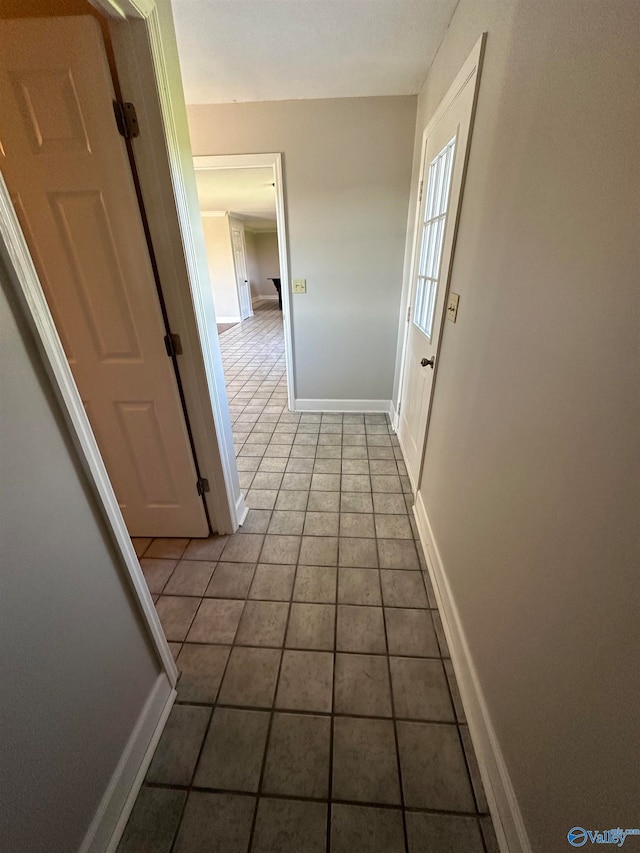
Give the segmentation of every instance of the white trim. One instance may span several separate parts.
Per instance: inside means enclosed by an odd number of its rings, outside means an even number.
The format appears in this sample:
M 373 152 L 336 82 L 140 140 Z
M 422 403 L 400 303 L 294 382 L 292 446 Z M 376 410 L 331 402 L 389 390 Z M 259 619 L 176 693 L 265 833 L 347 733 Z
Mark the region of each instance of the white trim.
M 216 155 L 199 155 L 193 157 L 195 170 L 228 169 L 266 168 L 274 166 L 274 153 L 250 153 L 248 154 Z
M 9 266 L 13 270 L 27 318 L 41 350 L 45 366 L 52 380 L 52 385 L 67 420 L 72 437 L 79 451 L 80 460 L 86 472 L 124 568 L 156 652 L 171 686 L 175 687 L 178 673 L 120 509 L 62 345 L 2 175 L 0 173 L 0 237 L 6 253 Z
M 241 318 L 238 314 L 237 316 L 216 316 L 216 324 L 236 324 L 242 322 Z
M 238 524 L 241 526 L 243 525 L 247 517 L 250 508 L 246 504 L 244 495 L 241 493 L 237 499 L 236 504 L 236 512 L 238 520 Z
M 284 196 L 284 180 L 282 162 L 282 156 L 279 152 L 275 157 L 276 220 L 277 226 L 281 289 L 285 352 L 285 362 L 287 369 L 287 380 L 288 402 L 289 408 L 293 410 L 295 398 L 292 313 L 291 308 L 291 286 L 288 259 L 288 236 L 286 226 L 286 218 Z
M 214 528 L 220 533 L 231 533 L 237 529 L 236 503 L 240 490 L 219 342 L 215 325 L 202 226 L 187 135 L 186 118 L 174 36 L 169 25 L 164 23 L 161 33 L 158 9 L 154 5 L 145 19 L 128 25 L 114 24 L 110 29 L 123 98 L 136 103 L 141 125 L 149 129 L 135 141 L 133 149 L 172 330 L 181 334 L 184 354 L 180 357 L 181 376 L 201 474 L 209 480 L 210 490 L 204 496 Z M 100 0 L 105 5 L 112 0 Z M 163 6 L 163 14 L 170 14 Z
M 390 400 L 328 399 L 295 399 L 294 411 L 307 412 L 346 413 L 388 413 L 390 406 Z
M 295 402 L 293 339 L 288 251 L 282 158 L 281 153 L 264 153 L 260 154 L 218 155 L 193 156 L 194 171 L 217 169 L 226 169 L 235 168 L 239 169 L 272 167 L 274 171 L 274 179 L 276 194 L 276 232 L 278 236 L 278 245 L 280 272 L 286 372 L 287 380 L 288 406 L 293 411 Z
M 452 83 L 444 97 L 424 128 L 422 138 L 418 177 L 415 194 L 415 210 L 413 220 L 413 237 L 411 245 L 410 263 L 404 279 L 401 295 L 401 308 L 398 335 L 401 342 L 399 379 L 397 389 L 397 407 L 401 407 L 406 362 L 410 317 L 407 316 L 410 303 L 414 283 L 417 251 L 417 246 L 419 241 L 420 213 L 422 201 L 419 190 L 420 186 L 425 184 L 425 151 L 429 135 L 458 95 L 468 80 L 476 73 L 477 77 L 474 104 L 472 108 L 470 130 L 472 130 L 478 90 L 479 72 L 481 67 L 487 33 L 483 33 L 477 41 L 467 59 Z M 463 169 L 466 169 L 471 140 L 471 131 L 470 134 Z M 453 227 L 457 229 L 461 204 Z M 451 252 L 455 251 L 455 232 Z M 409 229 L 409 220 L 406 227 Z M 454 268 L 452 262 L 450 269 Z
M 403 441 L 403 438 L 399 429 L 400 417 L 396 410 L 396 415 L 397 425 L 394 429 L 398 439 L 398 443 L 404 459 L 408 457 L 406 448 Z M 417 484 L 412 474 L 412 472 L 408 466 L 406 466 L 407 475 L 409 479 L 413 495 L 415 497 L 417 490 Z
M 149 15 L 155 3 L 155 0 L 89 0 L 89 3 L 95 8 L 110 18 L 121 21 L 125 21 L 129 18 L 137 19 L 144 19 Z
M 397 433 L 398 425 L 399 421 L 399 417 L 395 405 L 392 399 L 389 403 L 389 408 L 388 413 L 390 420 L 393 431 Z
M 278 295 L 277 294 L 273 295 L 258 295 L 252 298 L 252 302 L 254 303 L 265 301 L 269 302 L 270 301 L 278 301 Z
M 83 841 L 78 853 L 98 853 L 115 851 L 122 835 L 177 694 L 169 685 L 165 676 L 160 674 L 140 714 Z
M 414 509 L 420 540 L 423 546 L 430 577 L 433 585 L 462 700 L 478 762 L 500 849 L 504 853 L 531 853 L 531 848 L 512 784 L 488 710 L 481 685 L 472 658 L 464 630 L 423 500 L 422 493 L 417 493 Z

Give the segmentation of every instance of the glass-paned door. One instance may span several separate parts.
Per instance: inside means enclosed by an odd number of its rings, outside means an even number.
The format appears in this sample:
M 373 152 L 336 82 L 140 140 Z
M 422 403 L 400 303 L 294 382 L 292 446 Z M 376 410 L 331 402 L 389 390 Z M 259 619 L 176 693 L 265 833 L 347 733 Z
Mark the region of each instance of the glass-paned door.
M 455 135 L 430 163 L 427 182 L 427 194 L 425 203 L 420 255 L 418 263 L 416 295 L 414 313 L 414 323 L 430 340 L 432 336 L 435 304 L 441 265 L 443 241 L 446 225 L 456 143 Z

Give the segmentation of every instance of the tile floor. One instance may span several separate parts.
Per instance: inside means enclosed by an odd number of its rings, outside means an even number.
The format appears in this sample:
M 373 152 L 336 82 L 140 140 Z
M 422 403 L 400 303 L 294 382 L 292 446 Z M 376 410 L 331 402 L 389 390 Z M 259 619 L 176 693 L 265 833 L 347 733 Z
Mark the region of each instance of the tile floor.
M 179 670 L 178 696 L 118 850 L 128 853 L 218 853 L 396 853 L 496 853 L 497 847 L 436 604 L 416 537 L 410 488 L 398 443 L 384 415 L 291 414 L 287 409 L 281 314 L 271 305 L 221 337 L 240 473 L 251 512 L 239 533 L 205 540 L 169 539 L 133 540 Z

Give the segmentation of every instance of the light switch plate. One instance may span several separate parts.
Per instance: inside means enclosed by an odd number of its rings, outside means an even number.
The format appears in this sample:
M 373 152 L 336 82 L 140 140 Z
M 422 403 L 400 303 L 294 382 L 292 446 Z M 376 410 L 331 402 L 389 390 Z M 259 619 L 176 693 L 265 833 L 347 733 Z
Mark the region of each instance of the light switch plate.
M 455 293 L 450 293 L 447 306 L 447 319 L 455 324 L 457 317 L 459 301 L 459 294 Z
M 293 293 L 306 293 L 306 279 L 300 278 L 294 278 L 292 281 L 292 287 Z

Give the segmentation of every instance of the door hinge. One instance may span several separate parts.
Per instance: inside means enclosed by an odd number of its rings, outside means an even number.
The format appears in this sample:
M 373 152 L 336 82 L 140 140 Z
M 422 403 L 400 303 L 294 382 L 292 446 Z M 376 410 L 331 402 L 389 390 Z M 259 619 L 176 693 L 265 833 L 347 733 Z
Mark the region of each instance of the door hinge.
M 423 186 L 424 182 L 425 181 L 421 180 L 419 186 L 419 195 L 418 199 L 419 203 L 421 202 L 423 193 Z
M 398 403 L 397 412 L 397 413 L 398 418 L 401 412 L 402 403 L 400 402 Z
M 407 324 L 410 320 L 411 310 L 411 306 L 409 305 L 407 311 L 407 315 L 406 320 Z
M 183 353 L 180 336 L 177 334 L 167 334 L 164 338 L 165 347 L 167 352 L 167 355 L 172 358 Z
M 210 491 L 208 479 L 201 477 L 197 480 L 197 491 L 199 496 L 203 496 L 205 492 L 209 492 Z
M 138 137 L 140 132 L 136 111 L 134 104 L 129 102 L 123 102 L 114 100 L 113 105 L 116 122 L 120 135 L 127 139 L 132 139 Z

